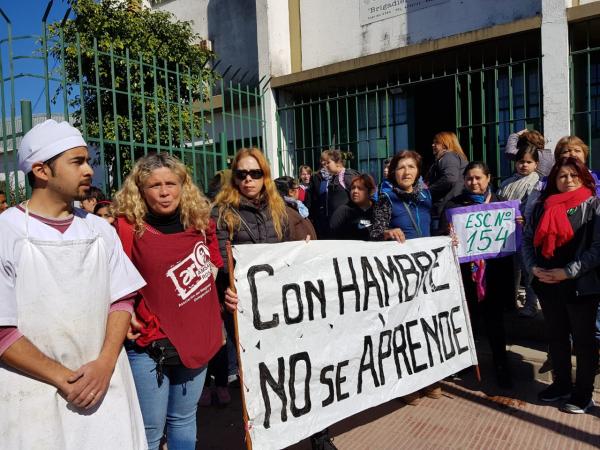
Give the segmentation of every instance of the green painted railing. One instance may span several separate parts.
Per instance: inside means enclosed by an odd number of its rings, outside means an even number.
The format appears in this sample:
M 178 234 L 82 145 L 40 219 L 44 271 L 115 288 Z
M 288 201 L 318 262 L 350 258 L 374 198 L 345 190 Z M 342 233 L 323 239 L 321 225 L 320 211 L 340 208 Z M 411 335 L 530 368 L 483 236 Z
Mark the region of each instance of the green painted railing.
M 597 30 L 600 29 L 600 19 L 586 21 L 572 24 L 570 28 L 570 61 L 571 133 L 583 139 L 590 148 L 589 167 L 598 168 L 600 158 L 600 41 Z
M 0 7 L 0 20 L 4 22 L 4 28 L 0 27 L 0 148 L 2 152 L 0 159 L 0 188 L 11 193 L 13 202 L 20 201 L 29 194 L 23 174 L 17 171 L 17 149 L 21 138 L 28 128 L 48 118 L 68 120 L 80 129 L 89 145 L 99 177 L 95 182 L 109 194 L 118 189 L 137 158 L 152 152 L 168 152 L 182 159 L 199 185 L 205 188 L 216 171 L 225 168 L 237 149 L 243 146 L 256 146 L 262 149 L 265 123 L 263 105 L 264 79 L 247 85 L 243 83 L 244 77 L 230 67 L 218 74 L 219 61 L 211 63 L 215 81 L 207 82 L 195 77 L 192 68 L 154 58 L 148 59 L 127 50 L 118 51 L 111 46 L 107 51 L 100 50 L 96 40 L 86 48 L 76 36 L 75 56 L 69 55 L 76 66 L 78 76 L 69 78 L 63 62 L 68 49 L 61 27 L 54 33 L 48 27 L 47 20 L 52 4 L 50 0 L 42 18 L 40 35 L 13 36 L 13 23 Z M 26 94 L 37 98 L 23 98 L 23 86 L 35 85 L 35 90 Z M 90 62 L 94 76 L 85 76 L 86 62 Z M 109 68 L 108 73 L 101 73 L 100 66 Z M 70 16 L 67 10 L 62 23 Z
M 318 166 L 321 151 L 333 146 L 349 153 L 348 166 L 373 174 L 376 179 L 380 179 L 384 160 L 403 148 L 415 149 L 423 155 L 426 165 L 431 162 L 431 139 L 436 132 L 445 130 L 456 132 L 466 153 L 472 158 L 486 160 L 496 176 L 508 176 L 512 169 L 501 155 L 509 133 L 528 127 L 541 130 L 542 122 L 539 32 L 534 32 L 508 42 L 498 41 L 473 49 L 461 49 L 431 56 L 425 56 L 389 66 L 389 71 L 395 74 L 392 82 L 388 70 L 373 68 L 385 82 L 370 81 L 358 87 L 354 87 L 361 74 L 351 77 L 338 76 L 340 86 L 354 84 L 352 88 L 327 89 L 337 81 L 315 82 L 283 89 L 278 109 L 279 130 L 278 149 L 283 172 L 296 175 L 299 165 L 306 164 L 314 168 Z M 363 78 L 373 80 L 374 76 L 365 71 Z

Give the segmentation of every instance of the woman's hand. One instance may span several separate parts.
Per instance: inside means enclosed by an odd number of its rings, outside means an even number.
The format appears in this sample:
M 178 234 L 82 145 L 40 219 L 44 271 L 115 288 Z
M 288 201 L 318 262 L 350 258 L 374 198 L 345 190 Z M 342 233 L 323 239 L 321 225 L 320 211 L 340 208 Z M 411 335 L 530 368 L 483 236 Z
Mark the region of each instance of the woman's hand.
M 546 282 L 550 283 L 558 283 L 567 279 L 568 279 L 568 276 L 565 270 L 561 268 L 556 268 L 558 269 L 552 269 L 546 270 L 546 277 L 549 281 Z
M 566 271 L 563 269 L 543 269 L 536 266 L 532 268 L 532 274 L 541 282 L 547 284 L 555 284 L 565 280 L 568 278 Z
M 516 217 L 516 223 L 522 226 L 524 225 L 525 221 L 524 217 L 523 216 L 520 216 Z
M 237 293 L 232 290 L 232 289 L 228 287 L 225 292 L 225 300 L 224 302 L 227 310 L 232 313 L 236 311 L 237 310 L 238 302 L 239 302 L 238 298 Z
M 406 239 L 404 234 L 402 230 L 399 228 L 395 228 L 393 229 L 389 229 L 384 231 L 384 239 L 387 240 L 395 240 L 400 243 L 404 243 Z
M 131 340 L 135 340 L 139 337 L 141 333 L 140 331 L 142 327 L 142 325 L 137 321 L 135 313 L 133 313 L 131 317 L 131 320 L 130 325 L 127 332 L 127 339 Z
M 449 230 L 449 235 L 451 238 L 451 242 L 453 247 L 458 247 L 459 243 L 458 235 L 455 232 L 454 228 L 452 224 L 449 224 L 448 228 Z

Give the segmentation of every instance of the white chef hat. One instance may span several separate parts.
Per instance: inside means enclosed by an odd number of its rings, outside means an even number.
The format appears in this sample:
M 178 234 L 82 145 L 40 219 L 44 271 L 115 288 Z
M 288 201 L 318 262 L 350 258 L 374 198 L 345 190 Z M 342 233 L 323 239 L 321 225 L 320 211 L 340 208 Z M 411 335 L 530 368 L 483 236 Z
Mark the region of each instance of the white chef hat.
M 65 121 L 59 123 L 51 119 L 49 119 L 44 122 L 37 125 L 24 135 L 19 147 L 18 152 L 19 169 L 26 173 L 30 172 L 33 164 L 37 162 L 44 162 L 70 149 L 81 146 L 88 147 L 80 131 Z

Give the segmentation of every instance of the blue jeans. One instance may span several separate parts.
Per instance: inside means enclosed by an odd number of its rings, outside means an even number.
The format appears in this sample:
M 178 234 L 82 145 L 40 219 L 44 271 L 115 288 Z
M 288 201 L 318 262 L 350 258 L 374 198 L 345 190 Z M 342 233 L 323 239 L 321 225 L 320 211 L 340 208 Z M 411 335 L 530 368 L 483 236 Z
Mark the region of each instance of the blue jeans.
M 156 373 L 156 363 L 148 354 L 135 348 L 129 348 L 127 352 L 133 374 L 144 423 L 149 450 L 158 450 L 166 425 L 167 429 L 167 441 L 169 450 L 196 450 L 196 418 L 197 406 L 205 380 L 206 372 L 206 367 L 195 369 L 189 369 L 181 365 L 175 366 L 164 366 L 164 378 L 159 388 Z

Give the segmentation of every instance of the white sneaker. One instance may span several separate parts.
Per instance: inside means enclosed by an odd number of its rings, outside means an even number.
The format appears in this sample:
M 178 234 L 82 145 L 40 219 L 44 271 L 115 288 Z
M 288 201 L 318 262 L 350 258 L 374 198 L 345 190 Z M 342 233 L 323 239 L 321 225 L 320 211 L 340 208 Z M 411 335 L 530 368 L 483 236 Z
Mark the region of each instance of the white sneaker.
M 591 398 L 587 405 L 583 406 L 576 404 L 575 402 L 571 403 L 569 401 L 562 406 L 561 411 L 573 414 L 583 414 L 595 406 L 594 400 Z

